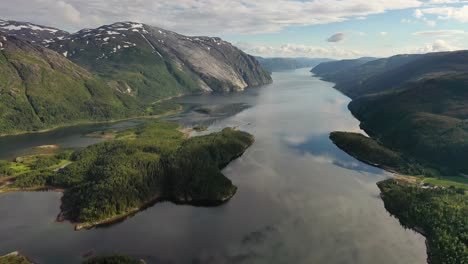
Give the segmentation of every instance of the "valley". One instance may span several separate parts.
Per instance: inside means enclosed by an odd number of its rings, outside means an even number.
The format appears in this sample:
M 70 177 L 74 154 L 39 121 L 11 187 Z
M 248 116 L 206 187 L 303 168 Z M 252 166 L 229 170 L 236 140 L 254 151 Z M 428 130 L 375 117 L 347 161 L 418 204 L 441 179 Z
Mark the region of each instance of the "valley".
M 196 260 L 203 263 L 215 258 L 230 264 L 241 257 L 245 262 L 271 263 L 272 258 L 282 261 L 341 263 L 352 257 L 359 263 L 394 263 L 403 259 L 409 263 L 421 263 L 427 259 L 424 237 L 404 227 L 384 209 L 376 183 L 392 176 L 383 171 L 357 161 L 334 146 L 327 136 L 332 131 L 340 130 L 360 132 L 359 123 L 346 108 L 349 99 L 333 89 L 333 84 L 311 78 L 307 68 L 297 71 L 273 73 L 274 83 L 239 93 L 184 96 L 174 99 L 174 103 L 182 105 L 187 110 L 164 119 L 189 128 L 207 126 L 207 131 L 192 131 L 192 138 L 202 135 L 221 132 L 225 127 L 234 127 L 255 136 L 255 141 L 242 156 L 229 164 L 222 172 L 237 188 L 234 196 L 226 203 L 213 207 L 197 207 L 161 201 L 117 223 L 77 232 L 73 230 L 75 226 L 68 222 L 56 223 L 65 194 L 56 192 L 15 192 L 0 195 L 0 213 L 9 217 L 3 220 L 0 232 L 6 237 L 0 248 L 4 254 L 18 250 L 36 262 L 47 263 L 83 263 L 83 254 L 124 254 L 153 263 L 172 261 L 178 263 Z M 92 124 L 63 128 L 44 133 L 28 134 L 0 138 L 0 145 L 7 147 L 0 150 L 0 160 L 27 155 L 39 145 L 60 145 L 61 149 L 74 148 L 85 152 L 98 148 L 92 146 L 104 139 L 85 137 L 91 132 L 116 130 L 117 134 L 152 121 L 147 119 L 139 119 L 110 124 Z M 255 252 L 251 257 L 245 257 L 246 252 Z M 291 246 L 295 254 L 290 256 Z
M 139 23 L 125 22 L 82 30 L 72 34 L 67 34 L 52 28 L 24 22 L 10 21 L 0 21 L 0 81 L 0 135 L 6 135 L 45 130 L 58 127 L 91 122 L 112 121 L 144 116 L 159 116 L 167 112 L 172 113 L 179 107 L 165 103 L 166 99 L 194 93 L 224 92 L 239 91 L 244 89 L 270 83 L 271 77 L 252 56 L 246 54 L 230 44 L 218 38 L 200 37 L 188 37 Z
M 425 235 L 428 240 L 428 262 L 433 263 L 463 263 L 468 259 L 467 236 L 465 228 L 468 224 L 468 186 L 466 176 L 467 137 L 465 124 L 466 120 L 466 71 L 466 50 L 456 52 L 434 53 L 422 55 L 400 55 L 384 59 L 376 59 L 364 63 L 360 60 L 353 61 L 331 62 L 340 65 L 344 70 L 335 72 L 325 64 L 311 70 L 326 79 L 337 83 L 334 87 L 354 99 L 348 106 L 353 115 L 361 121 L 360 126 L 370 137 L 355 133 L 339 132 L 332 132 L 330 137 L 337 146 L 356 158 L 371 165 L 404 175 L 411 175 L 412 180 L 402 178 L 389 180 L 378 183 L 387 210 L 397 217 L 403 225 L 412 228 Z

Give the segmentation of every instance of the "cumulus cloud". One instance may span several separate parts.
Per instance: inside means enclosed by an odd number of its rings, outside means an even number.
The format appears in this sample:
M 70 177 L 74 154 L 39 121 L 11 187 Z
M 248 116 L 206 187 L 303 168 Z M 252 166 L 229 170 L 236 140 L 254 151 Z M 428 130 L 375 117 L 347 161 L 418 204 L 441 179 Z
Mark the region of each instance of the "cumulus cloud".
M 388 32 L 380 32 L 379 31 L 378 36 L 383 37 L 384 37 L 388 36 Z
M 95 0 L 91 1 L 73 0 L 2 0 L 0 4 L 0 17 L 8 19 L 24 20 L 59 27 L 74 31 L 86 27 L 94 27 L 106 23 L 131 20 L 150 24 L 187 34 L 216 34 L 239 33 L 248 34 L 257 33 L 276 32 L 290 26 L 324 24 L 349 20 L 353 18 L 360 19 L 372 14 L 378 14 L 393 10 L 423 7 L 423 0 L 346 0 L 309 0 L 305 1 L 289 0 L 232 0 L 228 1 L 210 0 L 140 0 L 136 1 L 120 0 Z
M 340 32 L 341 33 L 338 33 L 334 34 L 327 39 L 328 42 L 339 42 L 343 40 L 344 40 L 345 36 L 345 34 Z
M 268 46 L 264 45 L 255 45 L 248 43 L 243 42 L 239 42 L 234 44 L 243 50 L 248 53 L 253 55 L 265 57 L 300 57 L 323 58 L 354 58 L 361 57 L 367 55 L 355 50 L 333 47 L 327 47 L 327 48 L 309 45 L 295 44 L 285 44 L 279 47 Z

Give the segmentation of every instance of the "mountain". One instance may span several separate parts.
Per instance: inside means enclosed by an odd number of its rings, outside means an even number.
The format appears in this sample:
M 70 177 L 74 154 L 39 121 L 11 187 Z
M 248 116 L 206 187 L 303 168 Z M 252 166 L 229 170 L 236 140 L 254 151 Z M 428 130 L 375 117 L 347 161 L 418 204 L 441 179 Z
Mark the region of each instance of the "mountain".
M 313 68 L 311 71 L 312 72 L 317 75 L 323 77 L 330 75 L 335 74 L 339 72 L 344 72 L 349 69 L 352 69 L 359 66 L 371 61 L 375 60 L 378 58 L 368 57 L 362 57 L 362 58 L 346 60 L 333 61 L 325 62 L 321 63 Z
M 53 39 L 57 38 L 61 39 L 69 36 L 68 32 L 60 30 L 56 28 L 43 26 L 30 23 L 26 22 L 12 21 L 11 20 L 7 21 L 0 19 L 0 31 L 8 35 L 17 37 L 37 44 L 44 45 L 53 41 Z
M 448 74 L 464 72 L 468 72 L 468 51 L 458 51 L 454 52 L 445 52 L 424 54 L 406 55 L 398 55 L 387 58 L 374 60 L 354 67 L 343 70 L 337 71 L 333 69 L 326 70 L 320 65 L 313 69 L 312 71 L 322 78 L 336 83 L 336 88 L 352 98 L 356 98 L 366 94 L 384 92 L 390 89 L 395 89 L 407 82 L 440 76 Z M 347 65 L 350 63 L 343 63 Z
M 41 129 L 78 120 L 97 120 L 121 117 L 133 114 L 138 107 L 132 98 L 111 88 L 99 78 L 53 51 L 20 39 L 0 33 L 0 134 L 22 131 L 28 131 Z
M 143 24 L 130 22 L 123 22 L 92 29 L 85 29 L 73 34 L 69 38 L 59 39 L 45 46 L 62 54 L 72 61 L 97 74 L 118 90 L 125 91 L 147 102 L 155 101 L 162 98 L 200 91 L 208 92 L 215 91 L 225 92 L 242 90 L 248 87 L 266 84 L 272 81 L 268 73 L 263 69 L 255 58 L 241 51 L 229 43 L 218 38 L 202 37 L 190 37 Z
M 2 29 L 0 43 L 0 112 L 0 134 L 37 130 L 89 120 L 105 120 L 142 115 L 150 115 L 158 112 L 157 103 L 164 99 L 185 94 L 217 91 L 221 92 L 238 91 L 250 87 L 270 83 L 272 80 L 268 72 L 264 70 L 256 59 L 219 38 L 201 37 L 188 37 L 139 23 L 125 22 L 103 26 L 96 29 L 85 29 L 72 34 L 49 27 L 40 26 L 25 22 L 5 21 L 1 20 Z
M 448 175 L 468 174 L 468 165 L 465 159 L 468 154 L 468 126 L 466 122 L 468 115 L 468 51 L 456 51 L 415 55 L 400 55 L 372 61 L 342 72 L 322 73 L 325 78 L 336 83 L 336 88 L 354 99 L 349 106 L 350 111 L 361 121 L 361 126 L 370 136 L 390 149 L 400 152 L 410 159 L 422 164 L 428 168 L 436 170 L 439 174 Z
M 271 72 L 299 69 L 302 68 L 309 68 L 314 67 L 324 62 L 332 61 L 331 59 L 319 58 L 269 58 L 255 57 L 261 63 L 262 67 Z
M 437 169 L 440 173 L 445 175 L 468 174 L 468 166 L 466 159 L 468 152 L 468 125 L 466 121 L 468 117 L 468 77 L 463 73 L 429 78 L 406 84 L 398 89 L 378 94 L 363 96 L 352 101 L 349 107 L 352 112 L 361 122 L 361 126 L 368 134 L 377 139 L 385 145 L 402 152 L 410 157 L 414 157 L 427 167 Z

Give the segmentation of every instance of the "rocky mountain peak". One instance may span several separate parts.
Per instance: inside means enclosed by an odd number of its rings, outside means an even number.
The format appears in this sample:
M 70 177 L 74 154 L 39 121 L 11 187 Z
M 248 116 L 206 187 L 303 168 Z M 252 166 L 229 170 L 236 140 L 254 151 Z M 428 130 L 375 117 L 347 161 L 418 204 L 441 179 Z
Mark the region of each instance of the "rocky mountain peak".
M 40 45 L 45 45 L 48 43 L 53 42 L 54 39 L 59 38 L 63 38 L 68 37 L 69 33 L 65 31 L 56 28 L 39 25 L 27 22 L 22 22 L 7 20 L 0 20 L 0 31 L 8 35 L 14 36 Z

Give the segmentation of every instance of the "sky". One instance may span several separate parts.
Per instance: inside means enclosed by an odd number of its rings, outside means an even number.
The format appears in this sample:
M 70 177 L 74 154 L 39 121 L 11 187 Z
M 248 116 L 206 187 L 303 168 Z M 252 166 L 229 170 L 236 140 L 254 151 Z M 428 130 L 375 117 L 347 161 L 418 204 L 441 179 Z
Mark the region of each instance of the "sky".
M 92 28 L 121 21 L 129 21 L 140 22 L 188 35 L 197 35 L 218 36 L 232 43 L 248 53 L 265 57 L 304 57 L 346 59 L 366 56 L 383 57 L 406 53 L 422 53 L 468 49 L 468 0 L 227 0 L 37 0 L 0 0 L 0 18 L 28 22 L 55 27 L 72 32 L 85 28 Z

